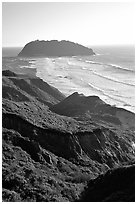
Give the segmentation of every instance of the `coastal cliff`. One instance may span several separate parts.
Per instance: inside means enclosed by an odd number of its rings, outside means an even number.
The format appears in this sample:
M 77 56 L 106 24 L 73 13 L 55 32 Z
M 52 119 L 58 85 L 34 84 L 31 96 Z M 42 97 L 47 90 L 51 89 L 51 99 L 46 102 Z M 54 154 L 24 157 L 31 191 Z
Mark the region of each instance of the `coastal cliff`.
M 21 75 L 5 69 L 3 72 L 3 90 L 2 94 L 3 98 L 3 119 L 2 123 L 3 127 L 3 201 L 29 201 L 43 202 L 54 201 L 59 202 L 64 201 L 78 201 L 82 199 L 81 194 L 89 181 L 92 183 L 93 179 L 98 178 L 99 176 L 114 168 L 118 169 L 134 163 L 134 143 L 135 139 L 134 132 L 134 114 L 125 110 L 110 106 L 102 101 L 99 97 L 93 96 L 88 97 L 75 93 L 66 98 L 60 91 L 38 78 L 25 75 Z M 122 193 L 118 201 L 125 201 Z M 107 188 L 105 181 L 106 176 L 104 176 L 103 185 Z M 133 173 L 129 171 L 130 176 Z M 93 188 L 93 192 L 96 192 Z
M 42 41 L 37 40 L 35 41 L 29 42 L 29 43 L 25 45 L 25 46 L 18 55 L 20 57 L 52 57 L 69 56 L 80 56 L 95 55 L 95 54 L 91 48 L 88 48 L 82 45 L 74 43 L 75 42 L 65 41 L 66 40 L 58 41 L 57 40 L 45 41 L 44 40 Z

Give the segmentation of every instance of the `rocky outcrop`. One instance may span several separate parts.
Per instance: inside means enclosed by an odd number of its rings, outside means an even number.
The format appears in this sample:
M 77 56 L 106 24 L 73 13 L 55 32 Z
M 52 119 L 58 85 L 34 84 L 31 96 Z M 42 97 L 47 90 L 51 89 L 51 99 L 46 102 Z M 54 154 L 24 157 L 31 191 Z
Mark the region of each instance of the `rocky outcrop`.
M 25 45 L 25 46 L 18 55 L 20 57 L 52 57 L 69 56 L 78 56 L 95 55 L 95 54 L 92 49 L 88 48 L 76 43 L 68 41 L 63 40 L 63 41 L 52 40 L 50 41 L 41 41 L 37 40 L 35 41 L 29 42 L 29 43 Z

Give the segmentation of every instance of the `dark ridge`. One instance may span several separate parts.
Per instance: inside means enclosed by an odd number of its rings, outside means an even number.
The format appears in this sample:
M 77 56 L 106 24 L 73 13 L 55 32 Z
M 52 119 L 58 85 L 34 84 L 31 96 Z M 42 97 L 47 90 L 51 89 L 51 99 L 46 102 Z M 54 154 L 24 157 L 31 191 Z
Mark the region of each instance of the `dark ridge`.
M 13 72 L 9 70 L 3 70 L 2 72 L 2 76 L 17 77 L 17 76 L 18 75 Z
M 20 102 L 23 101 L 21 102 L 26 101 L 30 101 L 29 97 L 28 97 L 24 94 L 22 93 L 14 87 L 4 86 L 2 88 L 2 97 L 6 99 L 9 99 L 15 101 Z
M 100 175 L 97 179 L 89 181 L 88 185 L 84 191 L 80 200 L 80 202 L 135 202 L 135 166 L 133 165 L 134 166 L 129 166 L 112 170 L 109 170 L 106 174 L 102 175 Z
M 115 107 L 108 104 L 107 104 L 103 101 L 97 96 L 86 96 L 77 92 L 76 92 L 66 98 L 59 103 L 51 107 L 51 110 L 58 114 L 71 117 L 74 117 L 78 119 L 82 120 L 86 118 L 97 121 L 101 121 L 124 127 L 125 128 L 135 129 L 135 114 L 124 109 Z
M 31 77 L 24 75 L 17 75 L 12 72 L 8 70 L 2 73 L 4 73 L 3 78 L 3 87 L 2 95 L 3 93 L 3 98 L 9 99 L 15 101 L 31 101 L 33 97 L 34 98 L 43 103 L 49 106 L 50 106 L 59 102 L 65 98 L 65 96 L 57 89 L 51 86 L 39 78 L 35 77 Z M 6 77 L 5 75 L 6 73 Z
M 35 86 L 36 87 L 37 87 L 43 91 L 46 92 L 55 98 L 59 101 L 63 100 L 65 97 L 66 96 L 59 91 L 59 90 L 45 82 L 41 79 L 39 78 L 33 78 L 29 81 L 31 81 L 31 84 Z
M 95 112 L 95 106 L 97 106 L 99 104 L 104 104 L 104 103 L 99 97 L 95 96 L 93 96 L 87 97 L 82 94 L 78 94 L 78 92 L 76 92 L 66 98 L 62 101 L 54 106 L 53 106 L 51 110 L 59 114 L 73 117 L 85 114 L 86 111 L 90 109 Z
M 63 40 L 63 41 L 52 40 L 50 41 L 41 41 L 38 40 L 30 42 L 29 43 L 25 45 L 25 46 L 22 50 L 18 55 L 20 57 L 45 57 L 45 56 L 49 57 L 70 56 L 78 56 L 95 55 L 95 54 L 92 49 L 88 48 L 76 43 L 68 41 Z

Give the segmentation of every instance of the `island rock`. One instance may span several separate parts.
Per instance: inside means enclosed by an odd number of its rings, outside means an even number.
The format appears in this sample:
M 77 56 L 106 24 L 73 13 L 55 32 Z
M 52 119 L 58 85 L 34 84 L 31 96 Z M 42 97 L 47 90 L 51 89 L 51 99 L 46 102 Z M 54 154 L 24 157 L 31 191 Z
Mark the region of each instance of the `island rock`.
M 63 40 L 61 41 L 54 40 L 48 41 L 41 40 L 43 41 L 36 40 L 36 41 L 29 42 L 29 43 L 25 45 L 25 46 L 18 55 L 20 57 L 52 57 L 69 56 L 84 56 L 95 55 L 95 54 L 92 49 L 79 44 L 72 42 Z

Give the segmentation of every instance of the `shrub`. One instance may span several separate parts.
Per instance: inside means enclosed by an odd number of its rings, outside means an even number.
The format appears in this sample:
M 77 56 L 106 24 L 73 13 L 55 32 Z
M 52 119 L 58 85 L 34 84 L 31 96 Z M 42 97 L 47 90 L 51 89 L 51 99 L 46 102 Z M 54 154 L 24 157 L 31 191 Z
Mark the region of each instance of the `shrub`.
M 2 194 L 3 201 L 8 202 L 16 202 L 21 201 L 20 195 L 13 191 L 7 190 L 8 189 L 3 189 Z
M 84 174 L 81 173 L 77 174 L 77 175 L 73 177 L 72 182 L 75 183 L 83 183 L 89 181 L 91 178 L 92 177 L 88 174 Z

